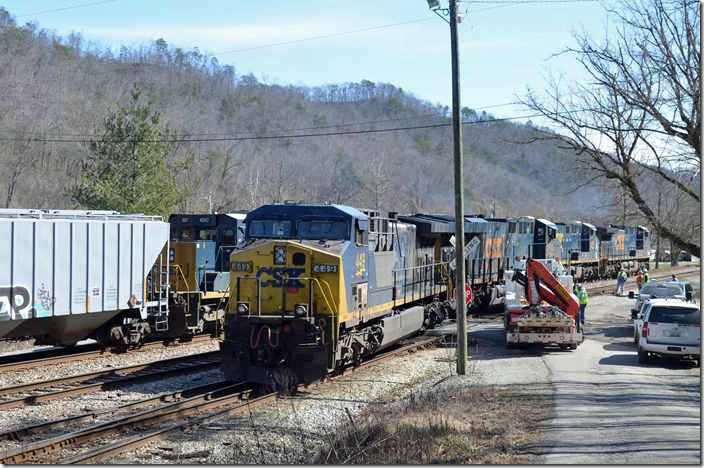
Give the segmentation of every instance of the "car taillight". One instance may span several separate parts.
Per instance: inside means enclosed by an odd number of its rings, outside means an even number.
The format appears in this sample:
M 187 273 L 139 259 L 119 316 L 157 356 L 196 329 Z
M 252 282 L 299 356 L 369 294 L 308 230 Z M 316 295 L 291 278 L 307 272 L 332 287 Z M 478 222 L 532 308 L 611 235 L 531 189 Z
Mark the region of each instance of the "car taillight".
M 646 337 L 649 335 L 648 322 L 644 322 L 642 329 L 642 337 Z

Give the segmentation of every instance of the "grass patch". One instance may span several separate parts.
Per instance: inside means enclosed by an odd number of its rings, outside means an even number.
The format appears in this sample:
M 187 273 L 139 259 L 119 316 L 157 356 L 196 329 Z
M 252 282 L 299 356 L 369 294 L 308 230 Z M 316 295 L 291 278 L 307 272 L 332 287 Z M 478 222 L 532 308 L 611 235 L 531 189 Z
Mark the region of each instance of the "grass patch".
M 416 394 L 399 402 L 382 405 L 353 419 L 348 413 L 349 422 L 333 434 L 327 434 L 328 443 L 319 452 L 313 463 L 320 464 L 404 464 L 412 463 L 429 464 L 456 464 L 471 463 L 518 464 L 530 462 L 533 447 L 543 438 L 539 426 L 551 413 L 551 392 L 548 386 L 534 385 L 501 387 L 497 386 L 472 386 L 466 381 L 455 381 L 448 385 Z

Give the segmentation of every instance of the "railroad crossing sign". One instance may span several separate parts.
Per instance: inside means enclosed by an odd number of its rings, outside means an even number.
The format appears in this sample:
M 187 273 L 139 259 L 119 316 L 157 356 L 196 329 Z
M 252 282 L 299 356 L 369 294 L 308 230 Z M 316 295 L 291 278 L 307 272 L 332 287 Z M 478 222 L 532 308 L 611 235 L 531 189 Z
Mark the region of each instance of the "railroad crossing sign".
M 477 248 L 481 242 L 479 236 L 475 236 L 465 245 L 464 250 L 464 259 L 468 258 Z M 453 259 L 450 265 L 451 270 L 456 268 L 456 259 Z M 454 246 L 455 244 L 455 236 L 452 236 L 450 239 L 451 244 Z
M 465 298 L 466 304 L 467 306 L 470 302 L 472 298 L 472 290 L 470 286 L 466 284 L 465 285 Z M 455 301 L 457 298 L 457 291 L 455 287 L 453 297 Z

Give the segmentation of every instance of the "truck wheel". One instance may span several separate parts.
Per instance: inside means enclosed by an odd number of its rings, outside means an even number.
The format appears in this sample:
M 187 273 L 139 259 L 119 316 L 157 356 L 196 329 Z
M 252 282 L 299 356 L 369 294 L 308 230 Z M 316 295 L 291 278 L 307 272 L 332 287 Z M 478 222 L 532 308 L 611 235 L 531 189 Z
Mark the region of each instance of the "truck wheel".
M 511 342 L 506 342 L 506 349 L 514 349 L 515 347 L 515 343 Z
M 570 349 L 575 350 L 577 349 L 577 344 L 575 343 L 571 344 L 569 346 Z
M 638 362 L 641 364 L 649 364 L 650 362 L 650 358 L 647 352 L 642 349 L 642 347 L 638 346 Z

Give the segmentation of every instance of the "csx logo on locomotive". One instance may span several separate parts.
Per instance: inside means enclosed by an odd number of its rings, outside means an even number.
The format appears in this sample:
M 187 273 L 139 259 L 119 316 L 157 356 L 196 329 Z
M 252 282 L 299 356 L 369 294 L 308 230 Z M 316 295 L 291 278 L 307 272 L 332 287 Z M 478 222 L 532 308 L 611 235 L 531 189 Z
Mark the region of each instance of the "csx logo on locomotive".
M 301 274 L 305 272 L 305 268 L 293 268 L 279 267 L 275 268 L 263 267 L 258 269 L 257 273 L 257 277 L 261 282 L 261 286 L 270 286 L 278 288 L 285 286 L 288 288 L 300 288 L 304 287 L 303 282 L 293 278 L 298 278 Z M 265 281 L 261 281 L 264 274 L 269 276 L 272 278 Z

